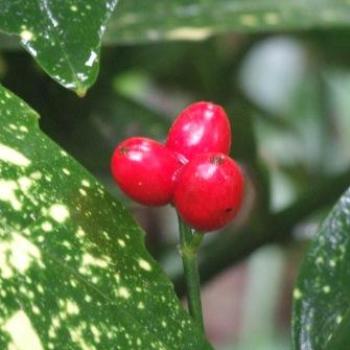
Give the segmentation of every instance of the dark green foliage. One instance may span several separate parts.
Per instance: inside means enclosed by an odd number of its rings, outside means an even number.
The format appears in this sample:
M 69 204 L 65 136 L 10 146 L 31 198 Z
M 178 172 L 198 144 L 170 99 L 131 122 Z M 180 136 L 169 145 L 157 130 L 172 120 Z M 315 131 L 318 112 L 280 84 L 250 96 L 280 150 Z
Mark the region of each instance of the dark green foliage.
M 304 221 L 318 222 L 350 183 L 348 103 L 349 79 L 350 2 L 345 0 L 199 0 L 125 0 L 90 0 L 0 0 L 0 81 L 29 104 L 42 116 L 39 130 L 37 114 L 10 92 L 0 86 L 0 349 L 32 350 L 191 349 L 211 349 L 182 309 L 169 280 L 145 250 L 143 232 L 122 205 L 107 192 L 105 187 L 128 204 L 111 182 L 109 160 L 115 144 L 128 136 L 141 135 L 164 140 L 172 118 L 187 104 L 196 100 L 213 100 L 226 108 L 233 125 L 232 155 L 240 161 L 247 178 L 247 203 L 237 223 L 211 239 L 203 246 L 200 267 L 203 283 L 266 244 L 292 242 Z M 295 292 L 294 341 L 296 350 L 346 350 L 350 342 L 348 329 L 349 319 L 349 192 L 347 192 L 324 222 L 305 259 Z M 302 72 L 283 107 L 276 108 L 257 98 L 245 84 L 244 70 L 262 47 L 279 47 L 279 40 L 289 43 L 302 58 L 298 63 Z M 165 257 L 175 246 L 153 215 L 147 241 L 155 255 Z M 272 72 L 276 62 L 258 61 L 260 68 L 249 83 L 258 85 L 265 70 Z M 180 295 L 185 292 L 182 276 L 175 273 L 171 276 Z M 30 333 L 25 345 L 18 336 L 19 327 Z M 265 81 L 264 92 L 275 86 L 272 75 Z M 97 81 L 83 100 L 56 83 L 83 95 Z M 281 205 L 276 205 L 275 198 L 287 194 L 291 197 Z M 284 87 L 291 77 L 284 71 L 280 77 Z M 71 155 L 96 176 L 99 182 L 70 156 Z M 276 186 L 276 177 L 283 178 L 284 188 Z M 286 55 L 281 66 L 293 67 Z M 101 40 L 106 44 L 100 58 Z
M 307 350 L 346 350 L 350 343 L 350 334 L 348 330 L 350 305 L 349 301 L 350 285 L 350 262 L 349 258 L 350 246 L 350 189 L 342 197 L 321 226 L 317 236 L 309 249 L 302 266 L 298 282 L 294 291 L 294 341 L 296 349 Z
M 65 1 L 58 0 L 50 1 L 43 0 L 35 1 L 14 1 L 0 0 L 0 30 L 19 36 L 22 44 L 40 64 L 54 79 L 67 88 L 74 90 L 83 95 L 95 80 L 97 75 L 101 41 L 108 20 L 116 4 L 117 0 L 109 0 L 95 1 L 91 0 Z

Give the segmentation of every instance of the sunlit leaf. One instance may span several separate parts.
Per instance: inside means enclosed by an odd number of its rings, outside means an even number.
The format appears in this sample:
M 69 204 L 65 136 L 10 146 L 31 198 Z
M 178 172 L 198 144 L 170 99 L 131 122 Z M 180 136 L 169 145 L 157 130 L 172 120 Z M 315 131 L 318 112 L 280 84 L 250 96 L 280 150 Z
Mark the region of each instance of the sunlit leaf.
M 66 87 L 75 90 L 81 94 L 95 81 L 98 70 L 98 64 L 101 40 L 107 22 L 118 0 L 102 0 L 98 1 L 86 0 L 63 1 L 59 0 L 42 0 L 34 1 L 22 0 L 16 1 L 0 0 L 0 30 L 9 33 L 18 35 L 23 45 L 39 63 L 53 78 Z

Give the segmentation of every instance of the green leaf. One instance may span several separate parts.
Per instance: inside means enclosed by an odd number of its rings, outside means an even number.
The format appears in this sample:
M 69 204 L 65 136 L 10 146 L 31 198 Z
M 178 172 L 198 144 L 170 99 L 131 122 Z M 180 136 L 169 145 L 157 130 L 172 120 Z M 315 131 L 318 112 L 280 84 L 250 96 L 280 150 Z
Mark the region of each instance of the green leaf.
M 16 1 L 0 0 L 0 30 L 9 33 L 19 35 L 23 45 L 47 72 L 57 81 L 64 86 L 74 90 L 83 95 L 88 87 L 92 85 L 96 78 L 98 70 L 98 61 L 102 36 L 107 22 L 118 0 L 77 0 L 73 1 L 51 0 L 40 0 L 34 1 L 22 0 Z
M 118 10 L 111 19 L 105 38 L 106 43 L 131 42 L 182 39 L 187 40 L 199 40 L 219 32 L 233 31 L 246 32 L 269 31 L 298 29 L 307 29 L 313 27 L 329 27 L 350 25 L 350 3 L 346 0 L 305 0 L 301 1 L 287 0 L 207 0 L 200 1 L 180 0 L 172 1 L 156 0 L 150 1 L 129 0 L 120 2 Z
M 350 342 L 349 324 L 350 306 L 350 261 L 349 257 L 350 251 L 350 188 L 339 201 L 321 227 L 317 237 L 310 247 L 302 266 L 300 274 L 294 294 L 294 308 L 293 325 L 295 349 L 306 350 L 337 350 L 348 349 Z
M 348 350 L 349 348 L 349 338 L 350 340 L 349 334 L 350 318 L 350 314 L 348 311 L 341 321 L 334 335 L 327 345 L 327 350 Z
M 0 349 L 43 350 L 82 349 L 86 350 L 137 349 L 211 349 L 187 315 L 176 298 L 171 283 L 145 250 L 143 233 L 120 203 L 112 198 L 92 176 L 39 130 L 37 114 L 16 97 L 0 87 L 0 296 Z

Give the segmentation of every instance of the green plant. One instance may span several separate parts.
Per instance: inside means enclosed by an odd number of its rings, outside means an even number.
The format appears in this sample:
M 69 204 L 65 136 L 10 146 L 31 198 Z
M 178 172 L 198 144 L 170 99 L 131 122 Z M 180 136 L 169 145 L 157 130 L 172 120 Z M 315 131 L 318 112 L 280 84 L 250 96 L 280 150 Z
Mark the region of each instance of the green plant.
M 293 337 L 295 350 L 343 350 L 348 346 L 349 198 L 348 188 L 350 180 L 348 104 L 349 75 L 348 50 L 350 4 L 345 0 L 266 1 L 246 0 L 164 1 L 116 0 L 34 1 L 0 1 L 0 233 L 0 348 L 13 350 L 110 349 L 212 349 L 203 335 L 198 284 L 200 275 L 203 284 L 267 244 L 278 244 L 286 255 L 305 249 L 298 239 L 315 224 L 323 222 L 305 257 L 294 294 Z M 158 140 L 165 139 L 171 117 L 180 111 L 183 105 L 196 100 L 211 100 L 224 106 L 235 130 L 231 154 L 244 167 L 248 199 L 235 223 L 216 235 L 198 235 L 180 220 L 180 249 L 187 276 L 172 268 L 167 276 L 160 265 L 168 267 L 175 244 L 169 238 L 172 232 L 162 235 L 155 223 L 147 236 L 125 208 L 131 204 L 111 184 L 109 164 L 115 143 L 130 136 L 145 135 Z M 279 343 L 259 335 L 250 343 L 234 344 L 228 348 L 246 349 L 279 348 Z M 185 312 L 178 298 L 185 294 L 187 283 L 191 297 L 189 307 L 196 323 Z M 199 275 L 196 268 L 196 256 L 200 243 Z M 171 232 L 170 219 L 163 219 Z M 255 332 L 246 325 L 246 334 Z M 289 272 L 294 259 L 288 259 Z M 336 200 L 338 205 L 327 214 Z M 248 304 L 258 300 L 252 297 Z

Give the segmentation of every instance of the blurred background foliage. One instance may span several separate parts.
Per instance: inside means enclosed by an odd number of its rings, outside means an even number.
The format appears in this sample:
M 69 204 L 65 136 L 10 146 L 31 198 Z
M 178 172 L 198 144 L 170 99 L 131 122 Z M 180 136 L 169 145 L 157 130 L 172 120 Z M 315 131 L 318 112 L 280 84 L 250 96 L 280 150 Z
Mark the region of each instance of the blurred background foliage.
M 334 29 L 253 33 L 223 33 L 208 37 L 198 35 L 187 38 L 184 31 L 171 39 L 198 39 L 163 41 L 165 35 L 147 33 L 154 41 L 136 40 L 132 31 L 124 30 L 124 43 L 114 46 L 112 30 L 107 33 L 107 45 L 103 47 L 100 72 L 97 82 L 83 99 L 59 86 L 46 75 L 29 56 L 6 39 L 0 52 L 0 80 L 8 88 L 21 97 L 42 115 L 41 128 L 93 173 L 119 198 L 130 208 L 147 232 L 148 247 L 174 281 L 180 297 L 184 292 L 180 261 L 176 251 L 176 219 L 171 207 L 151 209 L 142 207 L 128 201 L 113 184 L 109 171 L 109 160 L 116 144 L 128 136 L 141 135 L 164 140 L 170 123 L 187 104 L 197 100 L 210 100 L 223 105 L 231 118 L 233 129 L 232 155 L 241 163 L 247 177 L 246 200 L 240 215 L 231 226 L 216 234 L 207 235 L 201 257 L 201 269 L 207 333 L 217 349 L 226 350 L 234 348 L 241 350 L 290 350 L 290 308 L 292 287 L 301 258 L 320 221 L 350 182 L 350 95 L 350 32 L 344 25 Z

